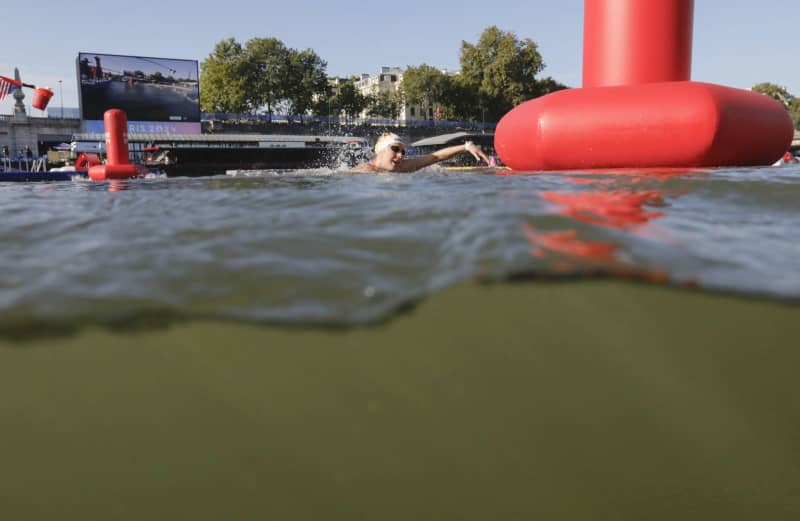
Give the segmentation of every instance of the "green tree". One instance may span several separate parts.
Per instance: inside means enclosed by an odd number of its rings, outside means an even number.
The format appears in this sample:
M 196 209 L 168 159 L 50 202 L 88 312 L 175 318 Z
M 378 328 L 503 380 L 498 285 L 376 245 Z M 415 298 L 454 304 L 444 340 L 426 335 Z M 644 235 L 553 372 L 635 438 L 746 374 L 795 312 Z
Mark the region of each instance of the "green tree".
M 400 113 L 401 103 L 400 95 L 389 91 L 380 91 L 369 99 L 368 113 L 372 116 L 391 119 L 397 119 Z
M 794 97 L 789 101 L 788 108 L 787 106 L 790 116 L 792 117 L 794 124 L 796 130 L 800 130 L 800 98 Z
M 286 86 L 286 97 L 289 103 L 289 110 L 292 115 L 300 115 L 302 120 L 302 115 L 310 111 L 314 106 L 315 99 L 325 98 L 328 91 L 328 84 L 326 72 L 327 63 L 320 58 L 313 50 L 308 49 L 303 51 L 290 50 L 289 55 Z
M 426 64 L 415 67 L 409 66 L 403 74 L 403 80 L 400 87 L 403 99 L 409 104 L 416 105 L 422 105 L 428 109 L 433 108 L 439 119 L 470 119 L 466 110 L 476 98 L 474 90 L 464 89 L 462 79 L 457 75 L 453 76 Z
M 537 81 L 537 86 L 538 96 L 542 96 L 561 90 L 569 89 L 570 87 L 559 82 L 555 80 L 551 77 L 547 77 Z
M 311 108 L 312 115 L 317 116 L 331 116 L 335 115 L 336 109 L 335 98 L 330 85 L 326 82 L 325 90 L 313 98 Z
M 340 92 L 338 96 L 339 106 L 346 116 L 353 118 L 357 116 L 369 106 L 369 99 L 360 92 L 355 86 L 355 78 L 350 78 L 347 82 L 341 85 Z
M 200 104 L 203 111 L 208 112 L 229 112 L 239 113 L 247 111 L 248 105 L 246 93 L 248 62 L 241 45 L 232 38 L 228 38 L 217 43 L 211 54 L 201 62 L 200 88 Z M 134 76 L 138 78 L 144 77 L 142 71 L 135 71 Z
M 251 38 L 245 45 L 245 51 L 247 58 L 247 99 L 249 107 L 254 111 L 266 106 L 266 110 L 271 119 L 274 108 L 283 100 L 288 99 L 290 76 L 290 61 L 291 51 L 279 40 L 275 38 Z
M 786 88 L 769 82 L 763 82 L 752 87 L 752 91 L 767 95 L 780 102 L 784 107 L 788 108 L 790 101 L 793 97 L 788 92 Z
M 482 99 L 478 90 L 474 85 L 467 81 L 463 76 L 459 74 L 451 79 L 449 89 L 445 94 L 443 101 L 440 105 L 441 115 L 442 119 L 464 121 L 479 121 L 492 120 L 486 118 L 486 104 L 482 103 Z
M 446 102 L 452 90 L 452 82 L 450 77 L 438 69 L 425 64 L 415 67 L 409 66 L 404 72 L 401 87 L 404 99 L 410 104 L 431 106 L 437 103 L 442 103 Z
M 536 43 L 529 39 L 520 40 L 514 33 L 503 31 L 492 25 L 484 31 L 475 45 L 462 41 L 460 61 L 462 80 L 466 86 L 477 90 L 478 105 L 472 108 L 472 118 L 477 119 L 481 110 L 485 111 L 485 118 L 495 121 L 515 106 L 540 94 L 539 85 L 535 76 L 542 71 L 545 65 Z
M 792 95 L 786 88 L 773 83 L 765 82 L 753 86 L 751 90 L 771 97 L 779 102 L 786 108 L 794 123 L 795 129 L 800 129 L 800 99 Z

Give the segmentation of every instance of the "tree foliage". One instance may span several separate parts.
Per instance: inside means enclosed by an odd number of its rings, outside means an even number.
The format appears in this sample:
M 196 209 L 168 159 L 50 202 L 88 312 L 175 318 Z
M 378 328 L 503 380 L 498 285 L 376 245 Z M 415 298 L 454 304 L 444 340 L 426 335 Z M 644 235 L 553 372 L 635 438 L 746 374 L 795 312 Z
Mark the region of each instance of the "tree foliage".
M 781 103 L 787 110 L 793 121 L 795 129 L 800 129 L 800 99 L 792 95 L 786 88 L 770 82 L 762 82 L 752 87 L 752 91 L 767 95 Z
M 251 110 L 255 111 L 262 107 L 266 106 L 266 112 L 271 115 L 277 103 L 284 98 L 288 87 L 288 73 L 290 57 L 290 50 L 279 40 L 275 38 L 252 38 L 245 43 L 245 48 L 248 64 L 247 84 L 248 88 L 248 102 Z
M 477 94 L 477 109 L 487 110 L 487 116 L 496 121 L 513 107 L 540 94 L 536 75 L 544 69 L 545 65 L 536 43 L 529 39 L 520 40 L 514 33 L 503 31 L 492 25 L 484 31 L 475 45 L 463 41 L 461 49 L 461 78 L 465 86 L 474 89 Z
M 788 108 L 789 101 L 792 97 L 788 92 L 786 88 L 769 82 L 764 82 L 756 85 L 751 89 L 752 91 L 767 95 L 775 99 Z
M 334 94 L 332 88 L 327 84 L 325 93 L 314 98 L 310 110 L 312 115 L 317 116 L 332 117 L 337 116 L 339 111 L 338 104 L 338 98 Z
M 217 43 L 211 54 L 202 62 L 200 80 L 201 84 L 200 95 L 200 104 L 203 111 L 210 112 L 246 112 L 249 107 L 247 97 L 248 62 L 242 46 L 232 38 L 228 38 Z
M 408 66 L 404 73 L 402 82 L 400 87 L 404 98 L 408 103 L 418 105 L 425 104 L 430 105 L 448 102 L 453 89 L 453 83 L 450 76 L 436 68 L 425 64 L 416 67 Z
M 792 119 L 796 130 L 800 130 L 800 98 L 792 97 L 792 99 L 790 100 L 787 108 Z
M 286 81 L 285 95 L 288 105 L 290 114 L 302 116 L 314 107 L 315 100 L 325 98 L 329 95 L 329 90 L 326 72 L 327 63 L 320 58 L 313 50 L 308 49 L 303 51 L 290 51 Z
M 215 49 L 201 64 L 201 109 L 211 112 L 257 112 L 265 109 L 270 116 L 277 106 L 285 108 L 292 114 L 304 114 L 310 110 L 316 97 L 325 96 L 327 91 L 326 63 L 312 50 L 299 51 L 288 48 L 277 38 L 252 38 L 243 46 L 232 37 L 216 44 Z
M 450 75 L 426 64 L 406 69 L 401 87 L 405 100 L 411 104 L 435 106 L 443 119 L 482 121 L 496 121 L 512 108 L 526 100 L 554 92 L 568 87 L 549 77 L 540 80 L 535 77 L 546 67 L 536 44 L 530 39 L 520 40 L 515 35 L 492 26 L 484 31 L 475 45 L 463 41 L 460 58 L 461 68 L 460 74 Z
M 321 115 L 344 113 L 348 117 L 356 117 L 366 109 L 373 116 L 397 118 L 404 104 L 426 106 L 434 109 L 438 117 L 445 119 L 480 121 L 497 121 L 508 111 L 520 103 L 568 87 L 549 77 L 537 79 L 545 65 L 536 43 L 529 38 L 520 39 L 513 33 L 491 26 L 484 30 L 475 44 L 462 41 L 460 59 L 461 69 L 459 74 L 449 74 L 427 64 L 406 68 L 398 93 L 378 92 L 367 95 L 360 93 L 355 86 L 356 77 L 342 84 L 335 97 L 328 85 L 326 73 L 327 63 L 311 49 L 300 51 L 289 48 L 278 39 L 269 37 L 249 39 L 243 46 L 232 37 L 218 42 L 212 52 L 201 64 L 201 109 L 208 112 L 266 112 L 271 115 L 277 109 L 299 116 L 310 113 Z M 779 90 L 763 87 L 771 95 L 781 95 Z M 788 107 L 793 98 L 784 95 L 782 99 Z
M 557 91 L 564 90 L 569 88 L 567 85 L 563 84 L 548 76 L 548 77 L 542 79 L 537 81 L 537 97 L 546 95 Z
M 337 104 L 347 117 L 355 118 L 369 106 L 369 99 L 358 90 L 355 85 L 356 78 L 350 78 L 347 82 L 341 85 Z
M 399 117 L 402 103 L 401 96 L 402 95 L 387 91 L 380 91 L 368 97 L 368 112 L 371 116 L 392 119 L 396 119 Z

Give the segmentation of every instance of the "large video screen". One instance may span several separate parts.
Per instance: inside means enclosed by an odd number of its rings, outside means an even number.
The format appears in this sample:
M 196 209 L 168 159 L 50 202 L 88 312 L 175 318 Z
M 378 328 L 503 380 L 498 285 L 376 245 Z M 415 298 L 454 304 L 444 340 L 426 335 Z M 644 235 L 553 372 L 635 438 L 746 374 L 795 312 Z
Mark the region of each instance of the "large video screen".
M 114 107 L 125 111 L 129 122 L 129 133 L 200 133 L 200 119 L 198 62 L 194 60 L 173 59 L 80 52 L 77 61 L 77 67 L 80 90 L 80 104 L 82 119 L 86 121 L 86 132 L 102 131 L 102 122 L 105 111 Z

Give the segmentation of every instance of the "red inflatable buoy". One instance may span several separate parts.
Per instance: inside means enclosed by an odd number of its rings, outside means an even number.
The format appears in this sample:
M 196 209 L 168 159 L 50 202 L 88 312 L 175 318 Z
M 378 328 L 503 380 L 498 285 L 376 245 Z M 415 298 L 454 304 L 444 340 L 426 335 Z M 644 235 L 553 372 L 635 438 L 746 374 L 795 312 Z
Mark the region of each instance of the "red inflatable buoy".
M 783 105 L 769 97 L 749 91 L 690 81 L 692 29 L 694 0 L 585 0 L 583 88 L 560 91 L 523 103 L 506 114 L 498 124 L 495 135 L 495 148 L 504 164 L 517 171 L 662 167 L 697 167 L 769 165 L 779 159 L 791 144 L 794 127 Z
M 764 95 L 738 89 L 696 82 L 665 82 L 649 84 L 564 90 L 525 103 L 512 110 L 499 122 L 495 135 L 495 147 L 504 164 L 517 171 L 624 168 L 744 166 L 773 164 L 789 148 L 793 134 L 793 123 L 787 112 L 778 102 Z
M 127 138 L 127 115 L 120 109 L 108 109 L 104 115 L 104 125 L 107 159 L 105 164 L 91 166 L 88 173 L 90 178 L 96 181 L 128 179 L 145 176 L 149 170 L 142 165 L 131 164 L 129 160 L 129 150 Z
M 690 80 L 692 56 L 692 32 L 694 0 L 664 0 L 652 1 L 630 0 L 584 0 L 583 87 L 612 86 Z

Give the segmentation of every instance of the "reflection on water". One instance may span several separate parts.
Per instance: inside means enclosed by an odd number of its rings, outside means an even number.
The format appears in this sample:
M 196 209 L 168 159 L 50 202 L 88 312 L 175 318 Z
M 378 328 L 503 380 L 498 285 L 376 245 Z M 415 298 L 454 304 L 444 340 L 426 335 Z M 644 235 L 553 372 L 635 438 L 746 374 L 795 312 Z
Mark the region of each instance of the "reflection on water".
M 664 233 L 647 224 L 666 215 L 664 211 L 650 208 L 667 209 L 664 190 L 653 189 L 665 181 L 678 177 L 700 175 L 695 172 L 678 171 L 666 172 L 660 170 L 655 172 L 616 173 L 611 177 L 565 177 L 566 181 L 581 186 L 582 191 L 543 191 L 538 194 L 542 199 L 557 206 L 561 215 L 592 226 L 615 228 L 645 239 L 656 239 Z M 558 231 L 542 231 L 535 229 L 533 225 L 525 223 L 523 229 L 527 238 L 534 246 L 532 253 L 535 257 L 548 259 L 555 271 L 571 273 L 577 270 L 595 268 L 617 276 L 635 277 L 653 282 L 667 282 L 670 276 L 663 270 L 638 269 L 624 260 L 625 256 L 620 254 L 622 244 L 610 241 L 601 242 L 582 238 L 580 231 L 572 227 Z M 680 197 L 674 191 L 669 197 Z
M 611 266 L 616 261 L 614 254 L 620 246 L 609 242 L 594 242 L 579 239 L 577 230 L 572 230 L 552 232 L 539 232 L 533 227 L 527 224 L 523 226 L 528 238 L 535 246 L 531 253 L 537 257 L 544 258 L 549 254 L 556 254 L 579 260 L 585 260 L 591 263 Z M 563 271 L 566 267 L 571 271 L 576 268 L 577 264 L 568 264 L 553 262 L 554 266 L 558 266 L 558 271 Z
M 555 203 L 563 207 L 562 214 L 589 224 L 619 228 L 632 229 L 652 219 L 661 217 L 665 214 L 659 212 L 649 212 L 644 208 L 645 204 L 652 206 L 656 205 L 665 206 L 660 193 L 654 191 L 641 193 L 625 192 L 613 192 L 595 191 L 575 193 L 542 192 L 541 197 L 548 201 Z

